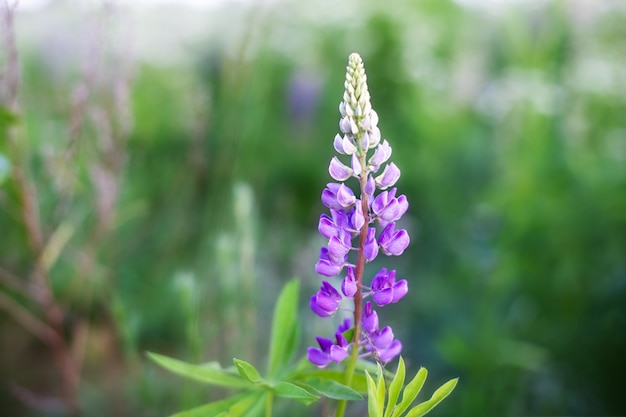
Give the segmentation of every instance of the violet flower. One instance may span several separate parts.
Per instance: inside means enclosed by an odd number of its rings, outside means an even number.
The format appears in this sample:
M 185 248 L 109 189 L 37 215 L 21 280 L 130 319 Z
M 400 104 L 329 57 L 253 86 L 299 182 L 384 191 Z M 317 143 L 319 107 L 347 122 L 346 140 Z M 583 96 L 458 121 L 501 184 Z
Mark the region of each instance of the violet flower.
M 320 251 L 320 257 L 315 266 L 316 272 L 326 277 L 338 276 L 345 269 L 346 273 L 339 290 L 327 281 L 323 281 L 321 288 L 310 300 L 310 309 L 321 317 L 332 317 L 340 308 L 345 298 L 352 301 L 353 320 L 345 319 L 335 333 L 335 340 L 317 336 L 318 347 L 309 347 L 308 358 L 315 366 L 323 367 L 332 362 L 340 362 L 350 356 L 352 362 L 359 356 L 371 356 L 385 364 L 401 353 L 402 345 L 388 325 L 380 330 L 378 315 L 366 297 L 371 296 L 374 303 L 380 307 L 398 301 L 408 293 L 408 282 L 404 279 L 396 281 L 396 271 L 383 268 L 373 277 L 370 288 L 362 286 L 365 264 L 374 260 L 379 254 L 399 256 L 408 247 L 410 240 L 406 229 L 396 229 L 396 223 L 409 208 L 405 195 L 396 196 L 397 189 L 393 188 L 400 176 L 400 169 L 392 162 L 388 162 L 393 150 L 387 140 L 381 140 L 377 114 L 372 108 L 362 60 L 358 54 L 351 54 L 348 62 L 343 99 L 339 107 L 341 118 L 339 125 L 341 132 L 334 137 L 333 146 L 338 155 L 332 157 L 327 171 L 336 182 L 328 183 L 321 196 L 322 203 L 331 211 L 320 216 L 318 231 L 329 241 Z M 347 183 L 352 177 L 359 183 L 354 189 Z M 345 332 L 354 329 L 352 340 L 346 340 Z

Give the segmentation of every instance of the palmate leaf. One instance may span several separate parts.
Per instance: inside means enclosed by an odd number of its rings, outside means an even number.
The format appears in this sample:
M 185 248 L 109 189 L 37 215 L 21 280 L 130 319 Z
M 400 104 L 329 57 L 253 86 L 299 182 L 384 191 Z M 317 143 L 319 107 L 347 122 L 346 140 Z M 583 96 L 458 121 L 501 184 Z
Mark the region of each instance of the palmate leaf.
M 164 368 L 172 372 L 184 377 L 208 384 L 231 388 L 249 388 L 252 384 L 238 375 L 230 373 L 221 368 L 217 363 L 198 365 L 188 363 L 161 355 L 149 352 L 147 354 L 149 358 Z
M 299 284 L 297 280 L 293 280 L 285 285 L 277 301 L 273 317 L 268 366 L 268 378 L 273 379 L 279 375 L 290 361 L 296 348 L 299 328 L 297 320 L 298 294 Z

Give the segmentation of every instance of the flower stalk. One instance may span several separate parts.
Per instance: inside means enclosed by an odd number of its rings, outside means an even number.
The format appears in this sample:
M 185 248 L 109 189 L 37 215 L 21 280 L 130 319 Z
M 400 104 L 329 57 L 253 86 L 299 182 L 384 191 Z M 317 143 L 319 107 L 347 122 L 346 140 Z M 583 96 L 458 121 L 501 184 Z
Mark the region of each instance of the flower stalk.
M 357 54 L 351 54 L 348 61 L 343 99 L 339 107 L 341 118 L 339 125 L 342 135 L 336 134 L 333 145 L 338 154 L 349 160 L 344 164 L 337 155 L 330 160 L 329 173 L 336 182 L 329 183 L 322 193 L 321 200 L 331 214 L 321 214 L 318 229 L 329 243 L 320 250 L 320 257 L 315 267 L 316 272 L 326 277 L 333 277 L 347 271 L 339 292 L 329 281 L 323 281 L 320 290 L 310 298 L 311 310 L 322 317 L 334 316 L 344 299 L 351 299 L 353 304 L 352 319 L 345 319 L 335 333 L 335 340 L 317 336 L 319 348 L 308 348 L 308 359 L 319 368 L 349 358 L 346 371 L 346 384 L 351 385 L 358 357 L 372 357 L 378 362 L 386 363 L 400 354 L 402 346 L 400 341 L 395 340 L 390 326 L 380 328 L 377 314 L 367 297 L 371 296 L 378 307 L 399 301 L 409 290 L 406 280 L 395 281 L 395 271 L 380 270 L 373 278 L 370 286 L 364 286 L 365 266 L 376 258 L 380 251 L 387 256 L 402 254 L 410 242 L 407 230 L 395 230 L 396 223 L 409 207 L 405 196 L 396 197 L 397 188 L 392 188 L 400 176 L 400 171 L 394 163 L 387 164 L 379 175 L 375 175 L 391 156 L 392 150 L 387 140 L 381 140 L 377 113 L 372 109 L 362 58 Z M 357 178 L 359 196 L 346 183 L 351 178 Z M 336 417 L 343 417 L 346 402 L 339 402 Z M 350 341 L 346 340 L 348 330 L 352 331 Z M 359 244 L 354 248 L 353 241 L 357 239 Z M 352 261 L 350 255 L 357 257 Z

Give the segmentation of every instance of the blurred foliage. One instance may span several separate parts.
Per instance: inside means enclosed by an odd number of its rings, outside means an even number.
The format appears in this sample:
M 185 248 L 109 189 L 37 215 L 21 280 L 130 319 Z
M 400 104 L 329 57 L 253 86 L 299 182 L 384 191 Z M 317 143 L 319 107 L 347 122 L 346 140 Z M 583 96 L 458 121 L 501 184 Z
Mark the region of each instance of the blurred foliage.
M 236 355 L 257 364 L 266 352 L 270 304 L 281 285 L 294 275 L 303 277 L 303 293 L 320 285 L 312 270 L 320 242 L 315 230 L 322 208 L 318 198 L 326 181 L 348 53 L 356 50 L 364 57 L 374 109 L 379 113 L 381 131 L 394 148 L 393 159 L 403 172 L 398 187 L 410 200 L 408 227 L 413 243 L 402 258 L 379 260 L 410 281 L 410 300 L 385 310 L 383 320 L 393 325 L 405 348 L 403 354 L 412 370 L 427 365 L 436 384 L 458 374 L 461 379 L 454 395 L 431 415 L 622 415 L 626 348 L 626 76 L 624 7 L 610 2 L 536 2 L 489 10 L 438 0 L 416 2 L 395 0 L 385 7 L 367 3 L 357 9 L 316 6 L 288 2 L 275 9 L 236 14 L 239 44 L 234 49 L 228 33 L 195 47 L 195 66 L 161 66 L 147 61 L 137 66 L 130 92 L 133 128 L 125 145 L 116 223 L 95 243 L 87 230 L 94 221 L 93 191 L 88 174 L 98 150 L 87 140 L 76 156 L 77 184 L 67 210 L 59 212 L 58 195 L 46 166 L 66 145 L 67 95 L 77 78 L 48 76 L 44 59 L 33 52 L 23 53 L 23 116 L 0 110 L 0 132 L 14 122 L 22 125 L 28 136 L 28 165 L 36 182 L 41 214 L 49 235 L 64 221 L 75 230 L 52 272 L 56 292 L 71 314 L 87 318 L 94 330 L 105 324 L 114 332 L 112 346 L 119 354 L 93 353 L 88 359 L 82 388 L 87 415 L 162 415 L 220 397 L 224 393 L 200 391 L 154 369 L 142 356 L 146 348 L 198 362 L 212 359 L 226 362 Z M 10 173 L 15 161 L 0 143 L 0 265 L 27 276 L 31 266 Z M 8 314 L 0 318 L 3 375 L 25 386 L 41 376 L 11 364 L 41 355 L 41 347 L 17 331 Z M 84 277 L 77 255 L 87 242 L 94 247 L 95 274 Z M 312 344 L 315 323 L 302 310 L 303 344 Z M 9 392 L 2 393 L 0 408 L 19 407 Z M 47 375 L 36 387 L 54 387 L 53 376 Z

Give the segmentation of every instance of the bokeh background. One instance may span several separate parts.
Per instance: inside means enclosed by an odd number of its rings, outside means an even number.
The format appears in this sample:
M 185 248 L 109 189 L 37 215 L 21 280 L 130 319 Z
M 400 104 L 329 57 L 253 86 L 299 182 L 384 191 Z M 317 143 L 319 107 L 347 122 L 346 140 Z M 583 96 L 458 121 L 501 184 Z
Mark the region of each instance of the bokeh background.
M 618 0 L 453 1 L 449 0 L 196 2 L 118 1 L 0 1 L 0 69 L 0 414 L 8 416 L 68 416 L 61 362 L 69 357 L 80 375 L 74 389 L 84 416 L 163 416 L 225 395 L 160 370 L 144 356 L 146 349 L 193 362 L 218 360 L 227 366 L 235 356 L 263 366 L 272 306 L 283 283 L 296 276 L 301 280 L 302 352 L 333 325 L 311 316 L 305 302 L 321 283 L 312 269 L 323 241 L 316 229 L 338 122 L 347 55 L 358 51 L 364 59 L 374 108 L 379 112 L 381 132 L 393 147 L 392 160 L 403 170 L 398 186 L 411 202 L 405 225 L 413 240 L 403 257 L 378 259 L 369 271 L 388 265 L 410 281 L 408 298 L 379 312 L 404 343 L 404 355 L 413 373 L 422 365 L 430 370 L 427 392 L 449 378 L 460 376 L 458 388 L 431 416 L 626 416 L 626 69 L 626 3 Z M 319 409 L 281 405 L 276 415 L 320 415 Z M 47 336 L 49 329 L 63 340 L 64 351 Z

